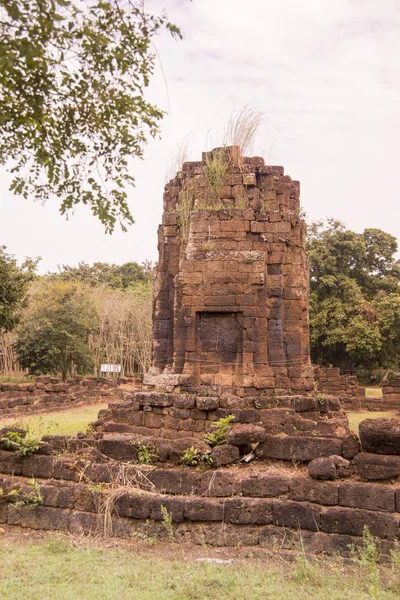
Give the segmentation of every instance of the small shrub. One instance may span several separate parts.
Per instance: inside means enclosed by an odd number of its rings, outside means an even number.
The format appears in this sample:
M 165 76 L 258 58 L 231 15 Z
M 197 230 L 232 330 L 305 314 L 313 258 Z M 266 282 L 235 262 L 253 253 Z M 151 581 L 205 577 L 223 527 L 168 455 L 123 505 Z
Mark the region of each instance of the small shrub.
M 25 456 L 29 456 L 37 452 L 41 448 L 37 440 L 32 438 L 23 438 L 20 433 L 14 431 L 10 431 L 0 440 L 6 442 L 7 447 L 14 451 L 17 456 L 21 457 Z
M 140 444 L 138 448 L 137 461 L 140 464 L 151 464 L 155 462 L 159 458 L 158 451 L 154 448 L 152 448 L 146 444 Z
M 231 424 L 234 420 L 235 416 L 231 414 L 225 417 L 220 418 L 217 422 L 213 423 L 212 427 L 215 430 L 205 435 L 204 439 L 208 445 L 212 447 L 226 443 L 226 435 L 231 428 Z
M 192 446 L 186 450 L 183 454 L 181 458 L 181 462 L 186 466 L 197 466 L 200 464 L 202 457 L 201 453 L 198 449 L 193 446 Z
M 194 467 L 203 464 L 206 466 L 212 466 L 213 462 L 210 451 L 202 453 L 197 449 L 192 446 L 185 451 L 181 458 L 181 461 L 184 465 L 189 467 L 192 466 Z

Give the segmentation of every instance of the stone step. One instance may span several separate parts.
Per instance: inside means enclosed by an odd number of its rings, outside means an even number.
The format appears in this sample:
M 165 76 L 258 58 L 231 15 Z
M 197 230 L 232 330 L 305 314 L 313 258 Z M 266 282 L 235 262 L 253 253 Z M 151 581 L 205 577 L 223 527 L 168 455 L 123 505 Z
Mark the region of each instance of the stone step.
M 397 542 L 400 537 L 399 520 L 399 506 L 395 512 L 393 503 L 388 502 L 390 493 L 396 496 L 392 486 L 351 483 L 343 483 L 342 504 L 329 506 L 307 501 L 299 501 L 283 496 L 276 498 L 253 498 L 237 496 L 224 498 L 193 496 L 168 496 L 154 492 L 122 487 L 108 489 L 81 483 L 46 481 L 29 482 L 27 478 L 15 477 L 0 478 L 0 522 L 38 529 L 47 529 L 98 533 L 112 523 L 109 533 L 118 536 L 129 536 L 138 532 L 176 541 L 194 541 L 216 545 L 228 545 L 234 542 L 243 545 L 261 545 L 273 547 L 274 540 L 288 536 L 292 538 L 300 529 L 302 541 L 307 543 L 322 534 L 319 551 L 329 552 L 332 547 L 342 552 L 348 551 L 347 545 L 361 537 L 366 524 L 372 534 L 386 541 L 386 552 L 395 547 L 389 542 Z M 314 489 L 327 484 L 311 482 Z M 380 490 L 380 496 L 370 497 L 374 490 Z M 358 508 L 357 503 L 363 503 L 364 508 Z M 318 551 L 313 542 L 313 550 Z

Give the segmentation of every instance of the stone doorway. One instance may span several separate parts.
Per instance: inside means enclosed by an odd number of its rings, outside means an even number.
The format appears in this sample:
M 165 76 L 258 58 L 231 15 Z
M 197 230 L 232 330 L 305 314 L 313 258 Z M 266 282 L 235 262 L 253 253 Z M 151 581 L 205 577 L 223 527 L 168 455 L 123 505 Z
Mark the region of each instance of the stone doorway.
M 243 316 L 241 312 L 198 312 L 196 316 L 196 384 L 213 385 L 224 385 L 233 386 L 241 385 L 243 360 Z

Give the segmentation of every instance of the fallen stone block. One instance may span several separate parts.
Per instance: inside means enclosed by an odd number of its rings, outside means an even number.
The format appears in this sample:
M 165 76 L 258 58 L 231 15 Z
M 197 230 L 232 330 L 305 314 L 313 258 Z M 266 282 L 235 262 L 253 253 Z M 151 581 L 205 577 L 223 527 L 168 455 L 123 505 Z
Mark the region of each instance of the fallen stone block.
M 220 467 L 226 465 L 232 464 L 238 461 L 240 457 L 239 449 L 235 446 L 230 444 L 226 444 L 217 446 L 211 449 L 211 456 L 213 463 L 214 467 Z
M 361 422 L 359 426 L 359 433 L 363 451 L 373 453 L 391 455 L 400 455 L 400 421 L 397 419 L 391 419 L 380 418 L 376 419 L 367 419 Z
M 266 438 L 266 432 L 264 428 L 260 426 L 255 425 L 251 423 L 239 423 L 237 424 L 233 424 L 231 428 L 228 433 L 227 438 L 228 443 L 232 444 L 236 446 L 244 446 L 248 444 L 263 442 Z

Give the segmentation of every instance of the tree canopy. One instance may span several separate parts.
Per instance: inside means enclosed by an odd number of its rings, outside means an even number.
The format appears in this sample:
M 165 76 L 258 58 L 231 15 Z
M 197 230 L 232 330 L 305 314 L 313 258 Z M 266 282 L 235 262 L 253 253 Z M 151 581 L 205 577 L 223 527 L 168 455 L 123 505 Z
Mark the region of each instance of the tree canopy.
M 133 221 L 127 202 L 126 187 L 135 181 L 129 172 L 128 157 L 142 157 L 147 138 L 159 133 L 159 123 L 165 113 L 145 99 L 145 90 L 153 73 L 155 62 L 152 40 L 159 31 L 166 30 L 176 37 L 181 37 L 179 29 L 170 23 L 165 15 L 151 15 L 144 10 L 144 1 L 138 0 L 0 0 L 0 160 L 13 174 L 11 188 L 15 193 L 45 201 L 53 194 L 61 200 L 60 210 L 63 215 L 80 203 L 87 204 L 104 225 L 107 232 L 112 232 L 117 221 L 123 228 Z
M 337 220 L 329 219 L 325 222 L 315 222 L 309 228 L 307 249 L 310 266 L 310 332 L 312 360 L 319 363 L 340 366 L 398 366 L 400 354 L 400 265 L 395 256 L 398 241 L 391 235 L 378 229 L 367 229 L 362 233 L 352 232 Z
M 141 283 L 150 283 L 152 278 L 153 270 L 153 264 L 147 261 L 141 265 L 133 261 L 119 265 L 97 262 L 92 265 L 83 262 L 79 263 L 77 267 L 73 267 L 66 265 L 61 266 L 58 273 L 49 273 L 50 279 L 59 279 L 65 281 L 79 281 L 91 286 L 105 286 L 114 289 L 119 289 L 124 290 L 136 286 Z
M 84 287 L 75 282 L 49 282 L 40 288 L 28 310 L 16 343 L 16 349 L 21 366 L 29 370 L 29 374 L 37 374 L 50 373 L 57 374 L 61 372 L 63 380 L 74 371 L 83 374 L 92 368 L 92 358 L 89 347 L 89 335 L 95 330 L 98 320 L 96 310 Z
M 20 317 L 21 311 L 25 304 L 29 284 L 35 276 L 37 260 L 27 259 L 23 264 L 19 266 L 15 258 L 6 252 L 6 246 L 0 246 L 0 331 L 9 331 L 16 326 Z

